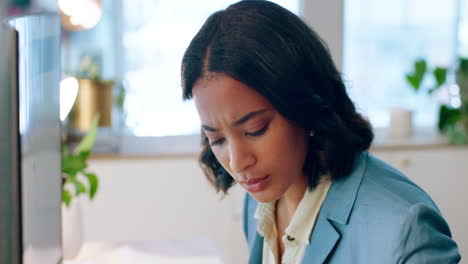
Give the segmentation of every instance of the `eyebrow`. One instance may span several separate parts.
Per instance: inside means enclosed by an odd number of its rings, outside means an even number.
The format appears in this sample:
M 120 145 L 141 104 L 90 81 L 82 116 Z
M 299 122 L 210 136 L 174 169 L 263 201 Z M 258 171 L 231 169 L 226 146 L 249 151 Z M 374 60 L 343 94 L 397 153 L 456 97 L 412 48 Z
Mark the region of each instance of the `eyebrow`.
M 232 123 L 232 126 L 238 126 L 245 123 L 246 122 L 251 119 L 268 111 L 267 109 L 261 109 L 263 110 L 253 111 L 245 115 Z M 207 131 L 214 132 L 220 131 L 218 129 L 204 124 L 202 124 L 202 128 Z

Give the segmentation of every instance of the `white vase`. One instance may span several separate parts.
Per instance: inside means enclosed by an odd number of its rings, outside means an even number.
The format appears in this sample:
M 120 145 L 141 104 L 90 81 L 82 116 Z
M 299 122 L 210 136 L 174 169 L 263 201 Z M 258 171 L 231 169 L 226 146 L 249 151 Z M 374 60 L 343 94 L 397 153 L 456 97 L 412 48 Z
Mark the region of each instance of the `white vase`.
M 395 138 L 408 138 L 412 136 L 413 130 L 413 111 L 409 109 L 398 107 L 393 107 L 390 111 L 390 122 L 389 131 L 390 137 Z
M 82 235 L 82 215 L 80 198 L 74 197 L 71 202 L 69 208 L 62 204 L 62 241 L 63 259 L 72 259 L 77 256 L 81 248 L 83 240 Z

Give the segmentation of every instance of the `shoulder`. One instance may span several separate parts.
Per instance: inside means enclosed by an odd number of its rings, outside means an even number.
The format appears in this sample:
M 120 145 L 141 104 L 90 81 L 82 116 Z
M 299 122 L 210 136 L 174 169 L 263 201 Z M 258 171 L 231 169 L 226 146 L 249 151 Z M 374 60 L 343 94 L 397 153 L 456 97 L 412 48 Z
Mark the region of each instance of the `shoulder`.
M 385 223 L 387 230 L 391 230 L 395 231 L 400 228 L 406 216 L 413 210 L 413 206 L 417 205 L 429 208 L 439 215 L 441 214 L 435 203 L 425 191 L 405 175 L 390 165 L 368 153 L 366 163 L 361 182 L 357 192 L 353 208 L 350 217 L 351 223 L 365 223 L 369 225 L 379 225 Z
M 434 202 L 425 191 L 401 172 L 395 168 L 370 154 L 368 154 L 366 167 L 358 193 L 356 199 L 356 204 L 365 204 L 368 206 L 375 206 L 377 211 L 383 211 L 391 213 L 397 213 L 393 211 L 388 211 L 388 208 L 399 211 L 407 211 L 413 205 L 417 203 L 424 204 L 438 212 L 439 210 Z
M 334 181 L 328 193 L 321 211 L 325 211 L 328 216 L 342 223 L 346 223 L 348 219 L 353 220 L 371 221 L 375 218 L 383 218 L 388 219 L 401 217 L 413 204 L 422 203 L 438 212 L 439 211 L 435 204 L 426 192 L 407 177 L 396 169 L 375 157 L 372 154 L 364 152 L 356 156 L 354 168 L 348 176 Z
M 384 249 L 385 253 L 397 263 L 418 263 L 424 259 L 434 259 L 434 263 L 454 263 L 459 256 L 456 243 L 452 240 L 450 230 L 435 203 L 426 192 L 402 173 L 393 167 L 373 156 L 368 154 L 364 173 L 349 220 L 345 233 L 352 236 L 350 241 L 361 238 L 361 243 L 364 239 L 370 248 L 379 245 L 374 252 L 379 252 L 379 249 Z
M 405 215 L 399 232 L 400 236 L 399 242 L 393 250 L 393 258 L 396 263 L 421 263 L 424 259 L 426 263 L 458 263 L 461 258 L 459 254 L 457 244 L 452 240 L 449 226 L 439 213 L 432 208 L 422 203 L 416 203 L 411 206 Z

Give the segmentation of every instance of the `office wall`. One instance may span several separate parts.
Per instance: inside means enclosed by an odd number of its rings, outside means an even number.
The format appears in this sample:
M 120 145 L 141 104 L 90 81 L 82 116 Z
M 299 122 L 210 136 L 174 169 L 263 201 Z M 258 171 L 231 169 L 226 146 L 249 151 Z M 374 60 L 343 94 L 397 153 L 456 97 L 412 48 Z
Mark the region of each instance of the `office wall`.
M 307 24 L 317 32 L 327 45 L 337 68 L 341 72 L 343 65 L 343 43 L 344 21 L 344 0 L 313 1 L 307 0 L 300 0 L 301 6 L 301 16 Z

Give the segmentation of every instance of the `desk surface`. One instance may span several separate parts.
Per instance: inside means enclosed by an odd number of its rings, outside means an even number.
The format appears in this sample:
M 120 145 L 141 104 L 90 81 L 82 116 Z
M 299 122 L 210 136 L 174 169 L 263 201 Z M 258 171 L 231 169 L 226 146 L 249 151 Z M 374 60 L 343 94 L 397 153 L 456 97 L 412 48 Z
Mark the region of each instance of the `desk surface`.
M 62 264 L 137 264 L 208 264 L 220 264 L 224 263 L 218 251 L 211 241 L 201 239 L 199 240 L 172 240 L 150 241 L 135 241 L 112 243 L 114 242 L 103 242 L 85 243 L 82 247 L 78 256 L 72 260 L 64 260 Z

